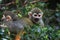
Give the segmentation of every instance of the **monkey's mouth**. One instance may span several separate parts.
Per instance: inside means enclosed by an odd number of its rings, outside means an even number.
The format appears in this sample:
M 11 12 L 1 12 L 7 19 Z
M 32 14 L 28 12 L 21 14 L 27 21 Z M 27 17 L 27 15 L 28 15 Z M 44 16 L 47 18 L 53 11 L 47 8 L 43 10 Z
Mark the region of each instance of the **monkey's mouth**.
M 37 18 L 34 19 L 36 23 L 37 22 L 40 20 Z

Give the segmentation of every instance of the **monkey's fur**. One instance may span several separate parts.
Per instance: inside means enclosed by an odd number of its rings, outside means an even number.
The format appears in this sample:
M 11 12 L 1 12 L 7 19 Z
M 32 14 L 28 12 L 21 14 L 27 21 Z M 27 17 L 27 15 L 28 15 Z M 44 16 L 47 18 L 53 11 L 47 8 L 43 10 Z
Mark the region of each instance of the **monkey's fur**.
M 2 19 L 5 24 L 6 25 L 7 25 L 10 31 L 13 32 L 17 32 L 21 30 L 22 29 L 24 29 L 24 26 L 30 26 L 34 24 L 32 22 L 29 18 L 23 17 L 19 19 L 17 15 L 14 13 L 10 11 L 5 11 L 3 15 L 4 15 L 2 18 Z M 7 18 L 8 15 L 9 18 Z M 9 19 L 8 21 L 6 20 Z M 5 17 L 4 18 L 4 16 L 5 16 Z
M 24 17 L 23 17 L 19 19 L 18 16 L 10 11 L 5 11 L 3 15 L 5 16 L 1 18 L 4 20 L 2 21 L 6 24 L 4 25 L 7 25 L 10 32 L 17 33 L 16 39 L 14 40 L 17 40 L 17 36 L 19 36 L 21 31 L 25 30 L 24 29 L 24 27 L 29 27 L 33 25 L 33 24 L 37 24 L 38 23 L 42 26 L 44 26 L 43 20 L 42 19 L 43 13 L 39 8 L 35 8 L 33 9 L 28 13 L 29 17 L 30 18 Z M 35 17 L 34 15 L 36 15 L 33 13 L 35 13 L 39 16 Z M 7 20 L 8 18 L 9 20 Z M 11 19 L 9 19 L 9 18 L 10 18 Z
M 32 21 L 28 18 L 23 17 L 19 19 L 17 15 L 16 14 L 11 12 L 12 11 L 5 11 L 2 18 L 4 24 L 7 25 L 8 28 L 10 32 L 15 33 L 16 33 L 16 35 L 15 40 L 20 40 L 20 35 L 24 34 L 23 33 L 24 27 L 29 27 L 33 25 Z

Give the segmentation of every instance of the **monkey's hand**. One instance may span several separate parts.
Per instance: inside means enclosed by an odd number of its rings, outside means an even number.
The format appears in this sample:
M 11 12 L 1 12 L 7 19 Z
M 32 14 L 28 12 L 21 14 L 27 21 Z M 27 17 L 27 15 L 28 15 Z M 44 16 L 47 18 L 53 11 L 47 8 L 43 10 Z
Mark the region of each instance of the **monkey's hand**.
M 40 26 L 44 27 L 44 23 L 42 19 L 40 21 Z

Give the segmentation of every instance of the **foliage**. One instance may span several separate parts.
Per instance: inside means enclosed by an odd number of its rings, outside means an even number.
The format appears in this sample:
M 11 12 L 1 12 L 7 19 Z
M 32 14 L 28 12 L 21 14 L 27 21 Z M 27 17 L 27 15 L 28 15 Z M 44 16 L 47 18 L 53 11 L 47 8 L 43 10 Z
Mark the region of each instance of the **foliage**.
M 27 29 L 26 27 L 26 32 L 23 36 L 22 39 L 25 40 L 60 40 L 60 30 L 54 29 L 56 28 L 48 27 L 44 27 L 42 28 L 38 26 L 34 25 L 34 26 L 30 28 L 32 29 Z
M 39 26 L 35 25 L 33 26 L 32 27 L 27 29 L 27 27 L 25 27 L 25 29 L 26 33 L 22 35 L 20 36 L 22 36 L 21 40 L 60 40 L 60 30 L 53 27 L 48 26 L 50 27 L 43 27 L 43 28 Z M 0 40 L 4 40 L 3 39 L 7 40 L 11 40 L 13 38 L 12 35 L 14 34 L 7 35 L 8 33 L 8 29 L 3 29 L 5 30 L 0 29 L 1 30 L 0 33 Z

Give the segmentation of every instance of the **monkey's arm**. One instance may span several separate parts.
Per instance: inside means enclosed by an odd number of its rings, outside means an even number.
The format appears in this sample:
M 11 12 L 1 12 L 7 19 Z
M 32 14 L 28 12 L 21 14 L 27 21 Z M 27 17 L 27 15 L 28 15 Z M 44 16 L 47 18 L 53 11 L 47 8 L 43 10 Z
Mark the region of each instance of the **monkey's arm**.
M 40 19 L 40 24 L 43 28 L 44 27 L 44 23 L 42 19 Z

